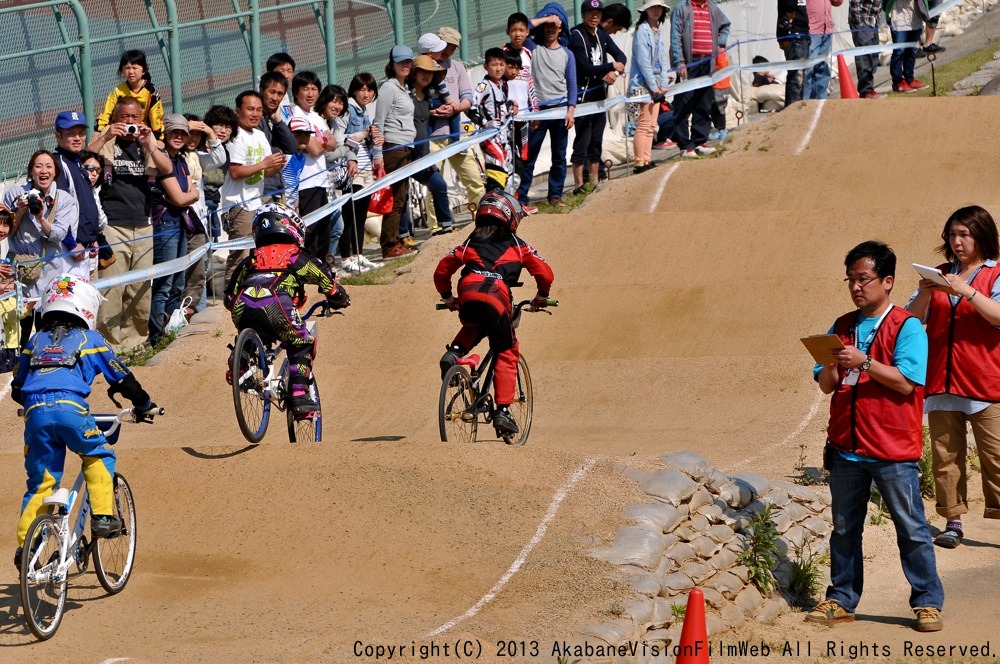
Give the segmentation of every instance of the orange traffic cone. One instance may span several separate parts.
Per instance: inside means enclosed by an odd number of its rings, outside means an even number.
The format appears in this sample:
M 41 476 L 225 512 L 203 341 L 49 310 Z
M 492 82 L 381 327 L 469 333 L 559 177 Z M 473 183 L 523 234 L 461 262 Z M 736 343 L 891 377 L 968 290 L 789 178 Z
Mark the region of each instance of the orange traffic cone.
M 677 651 L 676 664 L 709 664 L 708 642 L 704 595 L 700 589 L 694 588 L 690 592 Z
M 838 54 L 838 71 L 840 86 L 840 95 L 842 99 L 858 99 L 859 95 L 852 75 L 849 69 L 843 54 Z

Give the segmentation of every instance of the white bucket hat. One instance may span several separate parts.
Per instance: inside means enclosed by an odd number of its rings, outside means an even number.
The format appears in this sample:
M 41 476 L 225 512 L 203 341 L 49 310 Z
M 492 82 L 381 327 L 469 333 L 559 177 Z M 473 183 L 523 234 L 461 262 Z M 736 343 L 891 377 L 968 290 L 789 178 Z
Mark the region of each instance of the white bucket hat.
M 638 12 L 642 12 L 647 10 L 652 7 L 657 6 L 663 7 L 666 11 L 668 8 L 665 0 L 646 0 L 637 10 Z

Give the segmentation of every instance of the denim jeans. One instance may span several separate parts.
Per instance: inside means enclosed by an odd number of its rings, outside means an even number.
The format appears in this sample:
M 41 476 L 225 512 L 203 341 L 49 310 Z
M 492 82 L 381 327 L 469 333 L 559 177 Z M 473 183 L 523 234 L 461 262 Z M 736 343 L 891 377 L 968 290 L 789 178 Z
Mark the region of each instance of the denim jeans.
M 934 547 L 925 515 L 919 484 L 918 462 L 862 461 L 847 461 L 836 451 L 831 452 L 830 485 L 834 528 L 830 542 L 831 568 L 831 585 L 827 588 L 826 598 L 834 600 L 851 612 L 855 611 L 862 594 L 864 577 L 862 538 L 873 481 L 884 501 L 895 529 L 903 571 L 911 587 L 910 607 L 943 608 L 944 592 L 936 567 Z
M 568 144 L 568 131 L 562 118 L 556 120 L 542 120 L 537 130 L 532 129 L 529 134 L 529 150 L 528 159 L 525 164 L 521 183 L 517 191 L 517 199 L 524 203 L 528 202 L 528 195 L 532 182 L 535 165 L 547 133 L 551 138 L 551 147 L 552 163 L 549 173 L 547 199 L 561 198 L 567 173 L 567 166 L 566 155 Z
M 892 51 L 890 62 L 890 73 L 893 85 L 898 85 L 904 80 L 908 83 L 914 81 L 914 71 L 916 56 L 916 48 L 906 48 Z M 921 35 L 921 29 L 901 31 L 891 30 L 892 42 L 897 43 L 914 42 L 918 41 Z
M 803 82 L 805 75 L 804 70 L 789 70 L 786 79 L 785 102 L 786 107 L 795 102 L 802 100 L 803 96 Z M 784 50 L 786 61 L 801 60 L 807 57 L 809 50 L 809 40 L 805 38 L 788 40 L 788 45 Z
M 152 284 L 149 323 L 149 342 L 154 345 L 163 334 L 163 329 L 173 311 L 179 307 L 185 283 L 185 270 L 176 273 L 155 278 Z M 162 219 L 154 229 L 153 246 L 153 261 L 154 265 L 185 256 L 187 252 L 187 236 L 179 220 Z
M 673 103 L 674 125 L 674 139 L 681 150 L 693 149 L 706 143 L 712 127 L 711 112 L 715 97 L 713 87 L 707 87 L 676 95 Z M 689 79 L 711 75 L 711 62 L 699 62 L 687 67 L 687 75 Z
M 831 77 L 831 69 L 828 61 L 824 61 L 805 70 L 805 78 L 803 88 L 803 99 L 826 99 L 828 95 L 828 88 Z M 810 35 L 808 57 L 810 58 L 827 55 L 831 52 L 832 40 L 832 34 L 824 34 L 820 35 Z
M 327 255 L 319 258 L 325 263 L 329 261 L 331 265 L 333 260 L 338 255 L 340 240 L 344 231 L 344 219 L 341 210 L 336 210 L 332 215 L 330 221 L 330 240 Z
M 432 200 L 435 213 L 440 228 L 449 228 L 454 224 L 454 219 L 450 204 L 447 184 L 437 166 L 432 166 L 412 176 L 412 178 L 427 188 Z
M 874 75 L 877 70 L 879 62 L 879 53 L 855 56 L 855 60 L 858 83 L 858 94 L 862 95 L 875 91 L 874 80 Z M 879 41 L 878 29 L 869 27 L 852 28 L 853 44 L 859 47 L 863 46 L 878 45 Z

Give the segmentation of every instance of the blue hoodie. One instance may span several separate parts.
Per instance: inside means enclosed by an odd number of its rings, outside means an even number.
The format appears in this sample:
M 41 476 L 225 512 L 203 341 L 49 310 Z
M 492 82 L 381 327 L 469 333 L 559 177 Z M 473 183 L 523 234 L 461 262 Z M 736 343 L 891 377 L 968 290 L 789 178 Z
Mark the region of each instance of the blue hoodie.
M 568 48 L 570 44 L 570 28 L 569 19 L 565 9 L 559 2 L 549 2 L 537 13 L 534 18 L 540 18 L 554 15 L 559 17 L 561 24 L 559 39 L 560 45 Z M 542 41 L 540 32 L 544 28 L 535 28 L 533 24 L 529 22 L 530 35 L 525 41 L 525 46 L 530 51 L 534 51 L 538 43 Z

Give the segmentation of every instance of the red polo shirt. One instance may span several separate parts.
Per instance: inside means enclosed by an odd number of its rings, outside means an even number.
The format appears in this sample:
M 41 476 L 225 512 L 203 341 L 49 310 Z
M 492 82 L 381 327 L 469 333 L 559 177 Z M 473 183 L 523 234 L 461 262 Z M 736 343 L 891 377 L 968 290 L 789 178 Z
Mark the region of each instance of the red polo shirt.
M 692 9 L 693 21 L 692 55 L 699 56 L 707 56 L 713 53 L 715 41 L 715 36 L 712 29 L 711 16 L 707 1 L 700 2 L 692 0 L 691 5 Z

